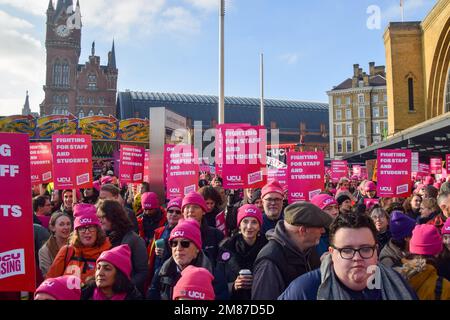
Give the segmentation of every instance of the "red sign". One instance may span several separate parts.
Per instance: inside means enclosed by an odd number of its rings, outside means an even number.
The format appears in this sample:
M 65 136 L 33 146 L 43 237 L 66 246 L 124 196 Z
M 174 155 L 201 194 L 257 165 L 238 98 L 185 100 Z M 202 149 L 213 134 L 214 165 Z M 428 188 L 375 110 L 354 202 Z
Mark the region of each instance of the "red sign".
M 220 150 L 218 155 L 222 160 L 222 170 L 223 186 L 225 189 L 258 188 L 264 186 L 267 180 L 265 175 L 266 165 L 266 129 L 262 126 L 250 126 L 246 125 L 238 126 L 234 124 L 230 125 L 219 125 L 221 137 L 218 141 L 222 141 L 222 150 Z
M 150 169 L 149 164 L 150 166 L 149 159 L 149 150 L 145 150 L 144 161 L 143 179 L 143 182 L 145 182 L 149 183 L 150 173 Z
M 51 143 L 30 143 L 30 157 L 31 179 L 32 185 L 37 185 L 45 183 L 53 182 L 52 167 L 52 160 Z
M 0 291 L 26 291 L 33 292 L 35 288 L 35 257 L 33 231 L 33 217 L 31 193 L 31 181 L 29 139 L 27 134 L 0 133 L 0 206 L 2 210 L 0 217 Z
M 446 157 L 446 164 L 447 174 L 450 170 L 450 154 L 447 154 Z
M 339 182 L 340 178 L 348 176 L 348 172 L 347 161 L 343 160 L 332 160 L 331 163 L 331 174 L 332 182 L 336 183 Z
M 171 199 L 177 197 L 183 197 L 190 192 L 197 190 L 199 174 L 198 153 L 194 147 L 190 145 L 165 145 L 165 159 L 167 159 L 167 167 L 166 198 Z
M 267 173 L 267 183 L 269 183 L 275 180 L 279 182 L 281 186 L 285 187 L 286 185 L 287 187 L 287 170 L 289 169 L 285 168 L 284 169 L 278 168 L 280 169 L 268 169 Z
M 87 135 L 53 135 L 52 140 L 53 166 L 54 182 L 54 186 L 56 190 L 65 189 L 77 189 L 92 188 L 93 177 L 92 158 L 92 151 L 91 136 Z
M 122 183 L 142 183 L 144 174 L 145 149 L 142 147 L 126 145 L 121 145 L 120 152 L 120 158 L 119 181 Z
M 290 152 L 288 155 L 288 202 L 291 203 L 298 201 L 308 201 L 317 194 L 318 194 L 322 191 L 324 184 L 324 156 L 323 152 Z
M 377 174 L 377 193 L 378 197 L 408 197 L 411 193 L 411 188 L 410 183 L 412 159 L 411 150 L 403 150 L 399 149 L 383 150 L 379 149 L 377 152 L 377 161 L 378 165 Z
M 430 161 L 430 170 L 431 174 L 441 174 L 442 172 L 442 159 L 440 158 L 431 158 Z

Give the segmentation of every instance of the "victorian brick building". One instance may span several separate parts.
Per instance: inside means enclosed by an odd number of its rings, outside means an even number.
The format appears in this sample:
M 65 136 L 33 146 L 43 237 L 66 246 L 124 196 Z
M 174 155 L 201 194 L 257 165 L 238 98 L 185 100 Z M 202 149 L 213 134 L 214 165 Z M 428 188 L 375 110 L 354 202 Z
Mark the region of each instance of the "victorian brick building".
M 112 45 L 112 49 L 108 54 L 108 65 L 100 65 L 100 57 L 95 55 L 95 43 L 92 44 L 90 59 L 84 64 L 79 64 L 81 49 L 81 33 L 82 27 L 79 1 L 74 7 L 72 0 L 58 0 L 55 8 L 52 0 L 50 0 L 47 11 L 46 48 L 47 53 L 46 68 L 46 82 L 44 86 L 45 98 L 40 107 L 41 116 L 56 114 L 72 114 L 80 118 L 92 115 L 115 115 L 118 71 L 116 64 L 114 41 Z

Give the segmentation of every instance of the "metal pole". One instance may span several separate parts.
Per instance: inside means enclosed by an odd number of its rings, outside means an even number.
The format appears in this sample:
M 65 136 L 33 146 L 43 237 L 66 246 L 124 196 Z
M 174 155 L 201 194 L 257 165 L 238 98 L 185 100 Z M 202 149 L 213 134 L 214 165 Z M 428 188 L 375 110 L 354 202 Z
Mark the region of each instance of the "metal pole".
M 260 108 L 260 125 L 264 126 L 264 72 L 263 57 L 263 53 L 261 53 L 260 56 L 260 83 L 261 89 Z
M 225 0 L 219 0 L 220 4 L 219 13 L 219 92 L 218 115 L 218 123 L 221 124 L 225 123 L 224 112 L 224 27 L 225 5 Z

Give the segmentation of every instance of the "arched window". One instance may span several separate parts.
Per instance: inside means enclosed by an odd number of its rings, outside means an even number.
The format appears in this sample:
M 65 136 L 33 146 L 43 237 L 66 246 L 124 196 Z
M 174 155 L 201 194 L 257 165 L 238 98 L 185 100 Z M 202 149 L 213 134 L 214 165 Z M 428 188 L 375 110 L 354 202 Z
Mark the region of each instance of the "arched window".
M 409 107 L 409 111 L 414 111 L 414 83 L 413 78 L 409 77 L 408 80 L 408 97 Z
M 57 86 L 61 85 L 61 78 L 62 70 L 62 66 L 59 60 L 57 59 L 54 64 L 53 67 L 53 85 Z
M 92 109 L 91 109 L 88 114 L 88 116 L 94 116 L 94 113 Z
M 102 110 L 100 110 L 98 114 L 98 115 L 103 116 L 104 114 Z
M 445 101 L 444 112 L 449 112 L 450 110 L 450 68 L 449 68 L 447 81 L 446 92 Z
M 95 90 L 97 87 L 97 78 L 95 74 L 89 74 L 88 77 L 88 89 L 93 90 Z
M 82 109 L 79 111 L 78 118 L 82 118 L 85 117 L 84 111 Z
M 67 95 L 63 95 L 62 98 L 62 99 L 61 103 L 67 105 L 69 102 L 68 97 Z
M 62 85 L 65 86 L 70 86 L 69 82 L 69 78 L 70 74 L 69 65 L 67 61 L 65 60 L 62 65 Z

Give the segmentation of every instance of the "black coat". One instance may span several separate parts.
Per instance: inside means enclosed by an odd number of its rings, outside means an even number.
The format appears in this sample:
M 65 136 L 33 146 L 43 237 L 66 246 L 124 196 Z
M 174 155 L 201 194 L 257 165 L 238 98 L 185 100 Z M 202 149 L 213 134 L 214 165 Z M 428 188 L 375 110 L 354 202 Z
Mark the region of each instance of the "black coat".
M 222 232 L 215 228 L 208 226 L 208 225 L 204 218 L 202 221 L 201 230 L 202 244 L 202 248 L 206 256 L 210 261 L 212 265 L 213 269 L 214 269 L 216 262 L 220 244 L 224 237 L 224 235 Z

